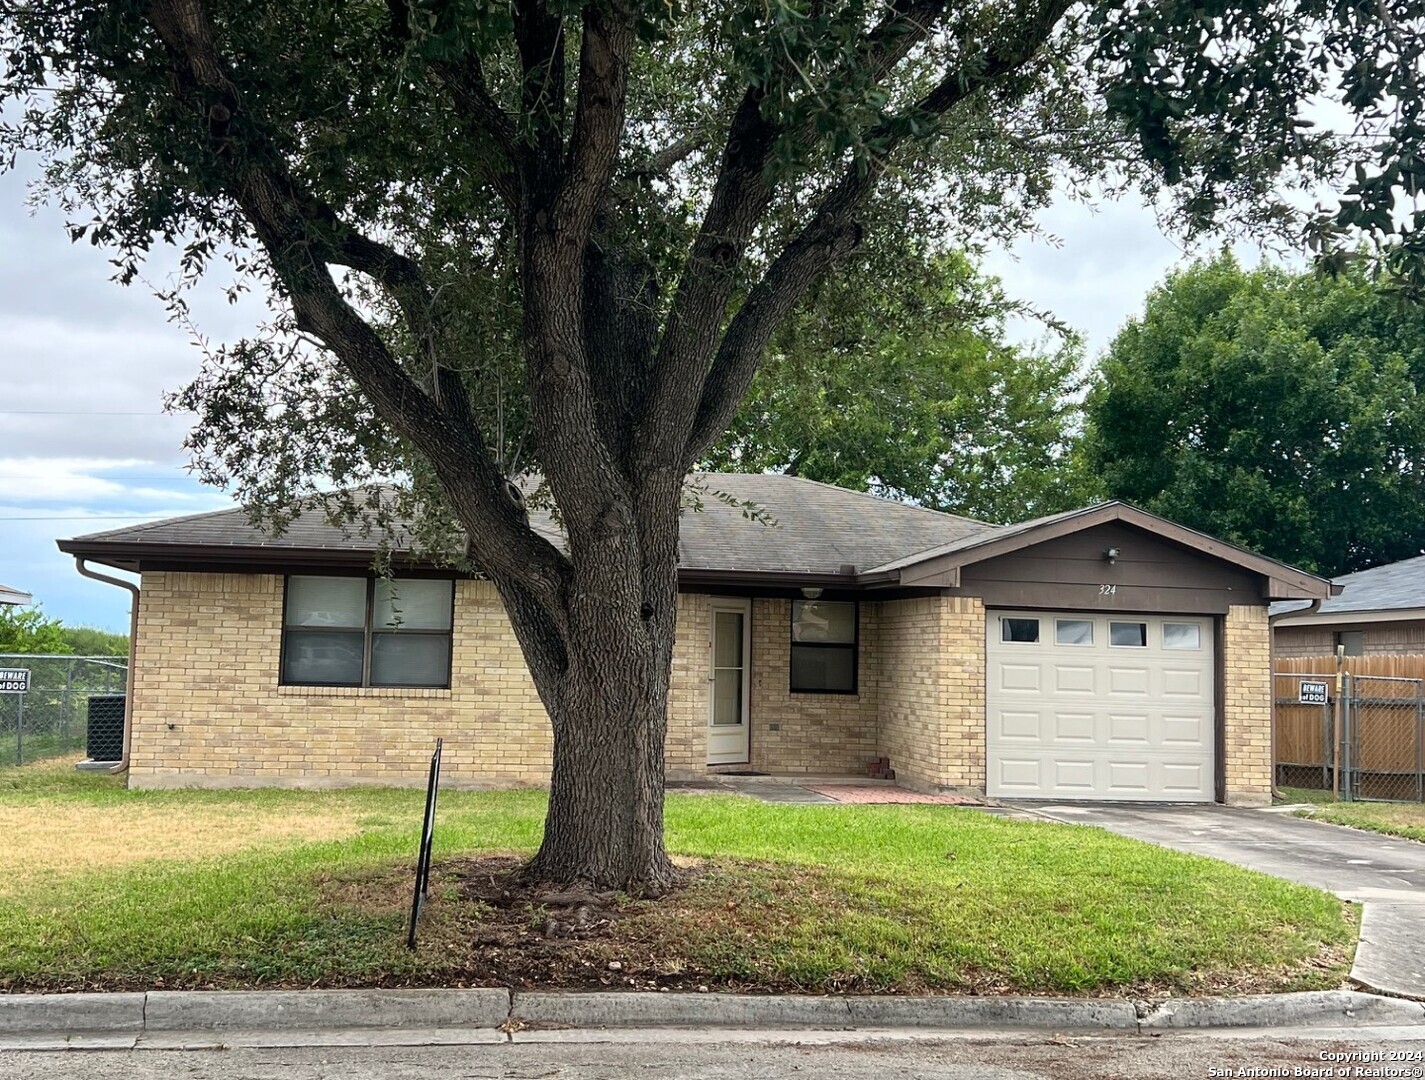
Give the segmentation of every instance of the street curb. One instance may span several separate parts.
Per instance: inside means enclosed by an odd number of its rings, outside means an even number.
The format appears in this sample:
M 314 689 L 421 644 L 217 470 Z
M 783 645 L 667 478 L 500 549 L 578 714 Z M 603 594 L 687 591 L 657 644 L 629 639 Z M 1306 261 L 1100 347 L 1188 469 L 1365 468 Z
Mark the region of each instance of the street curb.
M 1140 1019 L 1140 1029 L 1145 1032 L 1178 1029 L 1290 1026 L 1410 1025 L 1425 1024 L 1425 1006 L 1418 1002 L 1349 990 L 1337 990 L 1305 993 L 1198 999 L 1174 999 L 1152 1004 Z
M 144 1028 L 145 993 L 140 992 L 119 993 L 88 993 L 33 995 L 0 995 L 0 1034 L 25 1034 L 37 1032 L 70 1031 L 103 1032 L 139 1032 Z
M 144 1031 L 276 1031 L 421 1027 L 428 1028 L 461 1027 L 494 1028 L 504 1024 L 509 1015 L 510 995 L 505 989 L 454 989 L 440 990 L 263 991 L 205 992 L 158 991 L 148 993 L 144 1017 Z
M 1157 1002 L 1019 997 L 747 995 L 716 993 L 586 992 L 513 992 L 503 989 L 441 990 L 214 991 L 96 994 L 0 995 L 0 1037 L 52 1037 L 62 1041 L 76 1035 L 171 1035 L 184 1032 L 269 1032 L 518 1031 L 525 1028 L 614 1029 L 684 1028 L 807 1030 L 1004 1030 L 1152 1032 L 1210 1028 L 1425 1025 L 1425 1003 L 1344 990 L 1228 998 L 1171 999 Z

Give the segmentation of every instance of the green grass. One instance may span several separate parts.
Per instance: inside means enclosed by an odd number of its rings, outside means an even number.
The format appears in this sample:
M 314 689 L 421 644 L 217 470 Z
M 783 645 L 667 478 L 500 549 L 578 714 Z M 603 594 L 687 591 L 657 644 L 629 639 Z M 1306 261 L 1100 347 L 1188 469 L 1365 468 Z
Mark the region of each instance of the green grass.
M 207 814 L 255 821 L 310 816 L 349 824 L 350 836 L 316 842 L 281 841 L 205 857 L 201 828 L 181 855 L 68 873 L 39 873 L 0 895 L 0 988 L 494 984 L 681 985 L 792 990 L 1102 993 L 1319 988 L 1340 985 L 1354 941 L 1353 911 L 1325 893 L 1089 828 L 1007 820 L 948 806 L 786 806 L 733 797 L 670 796 L 667 803 L 668 846 L 701 869 L 685 888 L 660 901 L 624 901 L 613 923 L 589 938 L 544 941 L 539 908 L 497 913 L 468 892 L 469 858 L 488 852 L 529 853 L 538 843 L 546 799 L 541 792 L 443 793 L 437 830 L 435 896 L 414 954 L 400 945 L 423 793 L 393 790 L 210 792 L 127 792 L 109 777 L 42 768 L 0 771 L 0 812 L 31 809 L 88 823 L 109 846 L 126 843 L 117 821 L 155 811 L 178 826 Z M 608 961 L 620 960 L 621 975 L 609 976 Z
M 1330 789 L 1298 788 L 1282 786 L 1278 788 L 1284 802 L 1290 804 L 1304 804 L 1317 805 L 1334 803 L 1336 799 Z
M 1425 842 L 1425 806 L 1419 803 L 1343 802 L 1324 801 L 1308 810 L 1298 811 L 1298 816 L 1398 837 Z

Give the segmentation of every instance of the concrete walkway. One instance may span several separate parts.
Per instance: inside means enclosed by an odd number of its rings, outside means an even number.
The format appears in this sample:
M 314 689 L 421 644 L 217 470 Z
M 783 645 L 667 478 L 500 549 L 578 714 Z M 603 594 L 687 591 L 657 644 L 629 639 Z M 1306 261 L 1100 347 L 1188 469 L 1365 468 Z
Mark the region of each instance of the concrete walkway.
M 1425 1000 L 1425 844 L 1302 819 L 1280 809 L 1248 810 L 1209 805 L 1015 803 L 1041 817 L 1060 822 L 1095 825 L 1119 834 L 1182 851 L 1204 855 L 1318 888 L 1364 905 L 1359 943 L 1351 978 L 1367 988 L 1393 995 Z

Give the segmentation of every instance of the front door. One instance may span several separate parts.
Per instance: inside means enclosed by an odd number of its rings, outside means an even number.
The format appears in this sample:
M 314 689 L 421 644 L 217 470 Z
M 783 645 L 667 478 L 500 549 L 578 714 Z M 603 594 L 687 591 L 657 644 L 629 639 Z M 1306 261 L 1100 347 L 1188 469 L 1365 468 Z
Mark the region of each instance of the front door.
M 710 705 L 708 739 L 708 764 L 745 763 L 749 758 L 748 724 L 750 649 L 750 601 L 743 599 L 714 599 L 711 608 L 711 639 Z

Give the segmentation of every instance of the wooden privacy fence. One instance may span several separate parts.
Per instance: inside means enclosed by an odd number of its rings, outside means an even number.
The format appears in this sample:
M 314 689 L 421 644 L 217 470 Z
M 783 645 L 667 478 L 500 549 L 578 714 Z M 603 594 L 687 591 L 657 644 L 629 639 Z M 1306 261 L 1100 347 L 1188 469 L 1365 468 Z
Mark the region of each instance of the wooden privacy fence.
M 1425 801 L 1425 655 L 1385 655 L 1345 658 L 1338 701 L 1335 657 L 1282 658 L 1274 675 L 1274 699 L 1277 781 L 1283 785 L 1330 789 L 1339 781 L 1342 798 Z M 1325 683 L 1324 701 L 1318 694 Z

